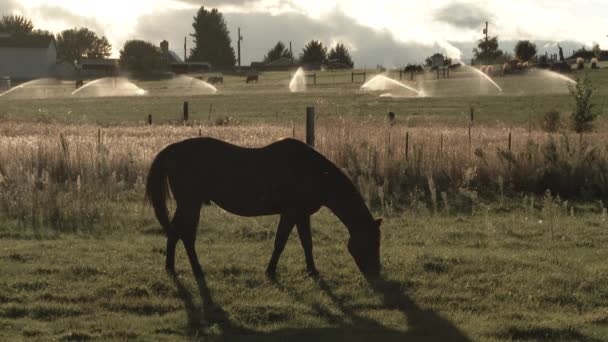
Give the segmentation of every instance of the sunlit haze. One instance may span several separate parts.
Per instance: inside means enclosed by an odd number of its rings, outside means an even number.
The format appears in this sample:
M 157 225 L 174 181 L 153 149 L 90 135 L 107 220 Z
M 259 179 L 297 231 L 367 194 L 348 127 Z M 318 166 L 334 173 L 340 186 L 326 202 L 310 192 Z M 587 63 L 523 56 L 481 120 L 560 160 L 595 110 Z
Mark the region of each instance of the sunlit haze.
M 503 1 L 410 1 L 388 0 L 369 1 L 223 0 L 203 1 L 185 0 L 107 1 L 73 0 L 44 1 L 40 0 L 1 0 L 0 12 L 4 14 L 19 14 L 30 18 L 37 28 L 56 32 L 73 27 L 87 27 L 108 38 L 113 47 L 113 56 L 117 57 L 124 42 L 129 39 L 146 39 L 156 44 L 165 38 L 173 51 L 183 56 L 183 37 L 188 35 L 188 43 L 191 48 L 192 19 L 200 5 L 219 8 L 225 16 L 234 44 L 238 26 L 243 30 L 243 63 L 260 60 L 268 49 L 277 41 L 292 42 L 296 55 L 310 39 L 319 39 L 326 44 L 343 43 L 350 49 L 357 64 L 390 64 L 419 61 L 431 51 L 443 52 L 452 57 L 470 58 L 475 41 L 481 37 L 485 20 L 489 21 L 491 35 L 498 35 L 502 50 L 511 52 L 515 41 L 525 39 L 536 41 L 540 52 L 555 52 L 557 41 L 568 50 L 598 42 L 602 48 L 608 46 L 605 15 L 608 11 L 608 2 L 596 0 L 575 2 L 562 0 L 546 1 L 525 1 L 521 0 Z

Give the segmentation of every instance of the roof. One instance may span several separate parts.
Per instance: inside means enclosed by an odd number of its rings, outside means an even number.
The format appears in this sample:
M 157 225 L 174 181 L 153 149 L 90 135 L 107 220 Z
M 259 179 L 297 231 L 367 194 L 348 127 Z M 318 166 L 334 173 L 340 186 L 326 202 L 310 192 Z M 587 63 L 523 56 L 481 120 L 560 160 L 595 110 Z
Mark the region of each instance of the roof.
M 0 47 L 8 47 L 31 48 L 41 48 L 45 49 L 49 47 L 51 43 L 54 44 L 55 40 L 52 35 L 48 35 L 28 34 L 30 35 L 16 36 L 0 36 Z
M 115 59 L 100 59 L 86 58 L 81 60 L 79 64 L 82 65 L 99 65 L 116 66 L 119 60 Z
M 266 64 L 268 66 L 290 66 L 294 64 L 292 60 L 292 59 L 285 57 L 281 57 L 277 59 Z
M 169 55 L 169 58 L 171 63 L 183 63 L 182 59 L 174 52 L 170 50 L 168 51 Z

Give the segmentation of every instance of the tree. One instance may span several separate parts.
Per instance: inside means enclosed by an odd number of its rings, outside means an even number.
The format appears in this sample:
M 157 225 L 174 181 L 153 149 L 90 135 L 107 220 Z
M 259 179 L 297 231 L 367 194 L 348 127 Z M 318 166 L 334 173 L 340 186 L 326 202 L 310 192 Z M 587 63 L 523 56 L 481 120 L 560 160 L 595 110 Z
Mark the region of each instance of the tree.
M 577 79 L 576 85 L 569 86 L 569 90 L 575 102 L 574 110 L 571 114 L 570 119 L 572 128 L 577 132 L 580 133 L 590 130 L 593 122 L 596 118 L 598 114 L 592 111 L 594 106 L 591 102 L 591 98 L 595 91 L 589 79 L 586 77 L 582 79 Z
M 105 36 L 100 38 L 95 33 L 85 28 L 78 29 L 74 28 L 63 31 L 56 36 L 57 50 L 58 59 L 71 63 L 75 61 L 80 61 L 82 57 L 93 58 L 104 58 L 110 56 L 111 52 L 111 46 Z
M 223 15 L 215 8 L 210 11 L 201 6 L 194 18 L 193 26 L 195 33 L 190 35 L 194 38 L 195 47 L 190 52 L 189 60 L 194 61 L 201 61 L 208 62 L 215 66 L 219 66 L 226 67 L 235 65 L 236 59 L 234 50 L 231 44 L 231 39 Z
M 300 56 L 300 62 L 308 64 L 322 64 L 326 61 L 327 57 L 327 50 L 320 41 L 315 40 L 311 40 L 304 48 Z
M 530 60 L 531 59 L 536 55 L 537 51 L 536 45 L 528 40 L 521 40 L 516 43 L 514 51 L 516 57 L 525 62 Z
M 496 60 L 503 55 L 503 51 L 498 48 L 498 36 L 487 39 L 487 42 L 485 38 L 478 40 L 477 48 L 473 48 L 474 59 L 478 62 L 486 64 L 491 64 Z
M 353 68 L 354 64 L 350 55 L 346 47 L 342 44 L 338 43 L 335 47 L 330 50 L 327 57 L 328 60 L 332 61 L 332 63 L 337 64 L 336 67 L 341 68 Z
M 437 57 L 442 57 L 444 62 L 443 63 L 444 66 L 448 66 L 451 65 L 452 61 L 452 59 L 440 53 L 436 53 L 431 56 L 427 57 L 425 60 L 425 66 L 429 67 L 433 66 L 433 59 Z
M 594 57 L 599 59 L 601 54 L 601 50 L 599 44 L 600 43 L 594 42 L 592 48 L 592 52 L 593 50 Z
M 269 63 L 283 57 L 293 59 L 293 57 L 291 53 L 280 40 L 273 48 L 268 51 L 268 52 L 264 57 L 264 61 L 265 63 Z
M 149 42 L 138 40 L 130 40 L 125 43 L 123 48 L 120 52 L 120 58 L 119 62 L 121 66 L 126 68 L 130 71 L 138 73 L 148 73 L 158 69 L 161 65 L 161 53 L 160 48 Z
M 4 32 L 13 35 L 25 35 L 33 33 L 34 26 L 31 20 L 26 18 L 22 16 L 8 15 L 10 16 L 4 15 L 0 21 L 0 32 Z

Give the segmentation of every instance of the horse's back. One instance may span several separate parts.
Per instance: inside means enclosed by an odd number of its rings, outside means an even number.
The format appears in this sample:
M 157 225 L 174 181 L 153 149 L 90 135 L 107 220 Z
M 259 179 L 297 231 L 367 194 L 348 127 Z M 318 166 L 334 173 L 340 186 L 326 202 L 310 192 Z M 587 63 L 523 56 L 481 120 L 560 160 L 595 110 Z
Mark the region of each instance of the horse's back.
M 250 148 L 242 147 L 212 138 L 194 138 L 180 142 L 168 147 L 172 155 L 170 178 L 176 201 L 181 194 L 187 197 L 196 196 L 203 201 L 213 201 L 225 209 L 236 214 L 250 216 L 279 213 L 291 207 L 312 210 L 321 206 L 324 196 L 323 175 L 327 173 L 328 161 L 320 154 L 305 144 L 294 139 L 284 139 L 260 148 Z

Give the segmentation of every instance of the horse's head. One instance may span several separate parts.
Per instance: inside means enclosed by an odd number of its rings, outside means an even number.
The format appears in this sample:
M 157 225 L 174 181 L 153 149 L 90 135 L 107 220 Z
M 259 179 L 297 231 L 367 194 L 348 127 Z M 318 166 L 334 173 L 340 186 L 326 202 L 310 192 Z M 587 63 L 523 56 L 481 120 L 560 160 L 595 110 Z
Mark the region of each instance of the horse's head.
M 367 228 L 360 231 L 363 233 L 352 236 L 351 237 L 348 242 L 348 250 L 354 259 L 356 264 L 362 273 L 367 276 L 375 276 L 379 275 L 381 269 L 380 258 L 380 225 L 383 219 L 372 221 L 371 227 L 364 227 Z

